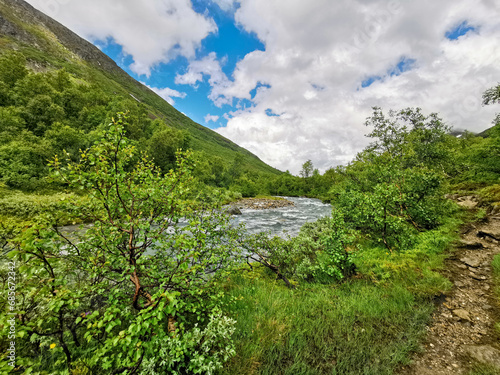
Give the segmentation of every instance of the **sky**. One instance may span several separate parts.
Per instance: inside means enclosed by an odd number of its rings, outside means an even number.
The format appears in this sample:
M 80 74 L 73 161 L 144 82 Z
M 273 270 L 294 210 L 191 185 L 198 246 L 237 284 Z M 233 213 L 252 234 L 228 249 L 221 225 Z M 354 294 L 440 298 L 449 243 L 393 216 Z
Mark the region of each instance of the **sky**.
M 481 106 L 481 96 L 484 91 L 500 82 L 500 4 L 495 0 L 289 0 L 27 0 L 30 4 L 58 21 L 97 46 L 133 77 L 151 88 L 176 108 L 197 122 L 212 129 L 252 152 L 267 163 L 281 170 L 297 174 L 308 159 L 322 172 L 333 166 L 346 164 L 370 142 L 365 136 L 371 130 L 363 124 L 375 105 L 386 110 L 419 107 L 426 113 L 437 112 L 446 123 L 454 128 L 478 132 L 490 127 L 500 106 Z

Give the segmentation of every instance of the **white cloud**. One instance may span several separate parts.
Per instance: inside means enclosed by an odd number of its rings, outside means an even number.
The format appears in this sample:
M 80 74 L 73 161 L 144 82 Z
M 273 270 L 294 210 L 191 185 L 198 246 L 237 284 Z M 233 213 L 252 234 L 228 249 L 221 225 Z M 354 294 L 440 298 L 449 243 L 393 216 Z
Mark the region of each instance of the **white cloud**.
M 498 108 L 481 106 L 481 95 L 484 90 L 496 84 L 500 76 L 500 9 L 490 0 L 428 1 L 415 2 L 374 0 L 367 2 L 316 0 L 305 1 L 275 0 L 246 0 L 234 14 L 237 21 L 247 32 L 255 32 L 266 46 L 265 51 L 253 51 L 238 63 L 231 80 L 218 89 L 220 97 L 250 99 L 250 92 L 260 82 L 271 86 L 259 91 L 253 100 L 255 106 L 243 111 L 232 113 L 226 126 L 216 131 L 255 153 L 271 165 L 297 173 L 302 163 L 310 158 L 320 170 L 348 161 L 369 142 L 363 135 L 370 131 L 363 126 L 364 119 L 371 114 L 371 106 L 380 106 L 387 110 L 421 106 L 426 113 L 438 112 L 449 124 L 478 132 L 489 126 Z M 465 21 L 478 29 L 453 41 L 445 39 L 445 33 Z M 397 76 L 387 74 L 403 57 L 416 60 L 412 69 Z M 360 84 L 366 79 L 376 75 L 384 78 L 363 89 Z
M 215 115 L 208 114 L 204 117 L 205 123 L 211 122 L 209 121 L 216 122 L 219 118 L 219 116 Z
M 204 76 L 208 76 L 208 81 L 212 89 L 209 94 L 208 98 L 213 101 L 216 106 L 220 107 L 225 104 L 232 104 L 232 97 L 225 95 L 225 91 L 231 84 L 224 72 L 222 70 L 220 62 L 217 59 L 216 52 L 212 52 L 200 60 L 195 60 L 190 62 L 187 72 L 184 74 L 178 74 L 175 78 L 175 84 L 186 84 L 194 86 L 199 82 L 203 82 Z
M 236 0 L 213 0 L 213 2 L 217 4 L 221 9 L 222 10 L 227 12 L 232 10 L 235 8 Z
M 149 88 L 165 100 L 170 104 L 173 105 L 175 104 L 174 97 L 181 98 L 185 98 L 187 94 L 167 87 L 163 88 L 160 88 L 152 87 L 143 82 L 140 82 Z
M 223 11 L 233 11 L 237 26 L 256 35 L 265 44 L 265 51 L 255 50 L 240 60 L 231 76 L 226 76 L 221 68 L 224 64 L 214 52 L 195 61 L 195 50 L 206 36 L 217 31 L 216 23 L 207 16 L 194 13 L 190 0 L 105 1 L 51 0 L 52 10 L 48 13 L 87 38 L 114 38 L 135 59 L 134 70 L 140 74 L 148 74 L 152 66 L 178 55 L 186 56 L 190 63 L 185 73 L 177 75 L 175 83 L 195 86 L 207 80 L 211 87 L 209 98 L 218 106 L 236 103 L 234 111 L 221 116 L 228 121 L 226 126 L 216 131 L 253 152 L 270 164 L 280 169 L 298 173 L 302 164 L 309 159 L 322 171 L 331 166 L 347 162 L 369 142 L 363 135 L 370 131 L 362 125 L 374 106 L 396 109 L 420 106 L 426 113 L 437 112 L 451 125 L 479 132 L 488 127 L 499 109 L 494 106 L 481 107 L 481 93 L 500 81 L 500 9 L 495 0 L 424 0 L 417 2 L 399 0 L 339 1 L 323 0 L 214 0 Z M 478 29 L 453 41 L 445 39 L 445 33 L 465 21 Z M 416 60 L 413 68 L 397 76 L 388 74 L 403 57 Z M 383 77 L 367 87 L 361 87 L 362 82 L 373 76 Z M 250 100 L 254 106 L 243 108 L 241 99 Z M 32 4 L 42 6 L 48 0 L 28 0 Z M 167 98 L 181 97 L 165 91 Z M 253 99 L 250 92 L 258 86 Z
M 217 26 L 213 20 L 194 11 L 190 0 L 145 0 L 141 1 L 127 0 L 114 1 L 108 0 L 88 0 L 82 1 L 60 0 L 27 0 L 30 4 L 54 18 L 88 40 L 105 40 L 112 38 L 123 47 L 124 52 L 131 55 L 135 61 L 130 67 L 136 74 L 149 76 L 152 68 L 159 63 L 166 62 L 179 55 L 191 58 L 195 56 L 195 51 L 206 36 L 217 31 Z

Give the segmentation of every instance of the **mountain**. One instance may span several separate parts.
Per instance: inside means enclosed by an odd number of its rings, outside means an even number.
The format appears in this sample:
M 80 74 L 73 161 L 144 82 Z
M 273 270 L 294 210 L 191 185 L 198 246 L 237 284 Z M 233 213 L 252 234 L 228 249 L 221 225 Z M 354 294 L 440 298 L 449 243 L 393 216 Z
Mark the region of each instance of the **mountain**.
M 28 66 L 35 71 L 55 71 L 63 68 L 75 79 L 79 79 L 96 86 L 111 96 L 120 95 L 127 98 L 133 98 L 146 106 L 150 118 L 160 118 L 168 126 L 188 132 L 190 136 L 190 147 L 194 150 L 206 152 L 209 156 L 220 156 L 229 163 L 237 157 L 242 161 L 242 166 L 251 171 L 279 174 L 281 172 L 264 163 L 255 155 L 215 132 L 196 123 L 173 107 L 151 90 L 131 77 L 110 58 L 93 45 L 80 37 L 67 28 L 21 0 L 0 0 L 0 56 L 13 49 L 23 54 L 28 62 Z

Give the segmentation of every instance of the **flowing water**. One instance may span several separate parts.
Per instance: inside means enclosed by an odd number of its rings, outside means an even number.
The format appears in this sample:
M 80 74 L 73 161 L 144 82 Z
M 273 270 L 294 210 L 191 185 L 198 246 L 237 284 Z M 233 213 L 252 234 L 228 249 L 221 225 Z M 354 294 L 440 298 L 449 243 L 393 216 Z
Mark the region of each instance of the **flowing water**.
M 252 234 L 270 230 L 272 235 L 278 235 L 284 237 L 288 235 L 293 236 L 297 235 L 301 226 L 307 222 L 313 222 L 322 217 L 330 216 L 332 208 L 330 204 L 326 204 L 317 199 L 289 197 L 283 197 L 291 201 L 296 205 L 282 208 L 260 210 L 248 209 L 241 209 L 242 215 L 237 215 L 233 216 L 233 223 L 236 225 L 240 223 L 244 223 L 249 234 Z
M 313 222 L 322 217 L 330 216 L 332 208 L 330 204 L 326 204 L 317 199 L 308 198 L 284 197 L 286 199 L 293 202 L 295 206 L 290 206 L 281 208 L 260 210 L 250 209 L 241 209 L 242 215 L 238 215 L 232 216 L 232 222 L 234 226 L 244 222 L 248 234 L 254 234 L 260 232 L 271 231 L 271 234 L 280 236 L 284 238 L 288 235 L 293 236 L 297 235 L 302 225 L 308 222 Z M 59 228 L 64 232 L 69 233 L 80 230 L 78 225 L 70 225 Z M 181 219 L 180 226 L 185 225 Z M 85 228 L 91 227 L 86 225 Z

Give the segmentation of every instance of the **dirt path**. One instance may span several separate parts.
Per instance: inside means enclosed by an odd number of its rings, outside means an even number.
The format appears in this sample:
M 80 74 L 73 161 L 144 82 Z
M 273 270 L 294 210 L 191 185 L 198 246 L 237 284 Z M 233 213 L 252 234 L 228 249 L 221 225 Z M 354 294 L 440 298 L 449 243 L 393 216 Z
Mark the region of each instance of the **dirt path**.
M 462 229 L 461 242 L 447 261 L 444 274 L 454 285 L 451 291 L 437 299 L 437 308 L 428 329 L 428 333 L 423 353 L 415 355 L 412 365 L 401 368 L 400 375 L 451 375 L 468 374 L 473 363 L 480 362 L 497 367 L 500 375 L 500 336 L 494 329 L 495 322 L 500 322 L 500 306 L 494 294 L 491 264 L 494 255 L 500 253 L 500 215 L 489 217 L 480 223 L 470 224 Z

